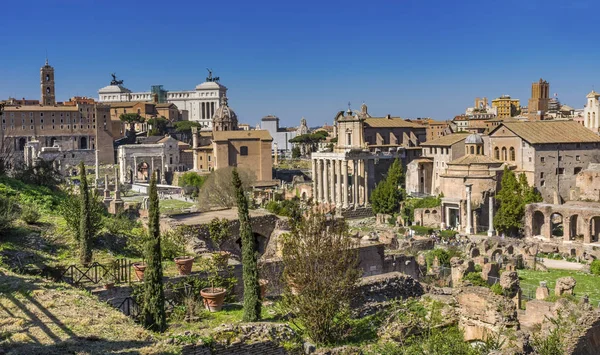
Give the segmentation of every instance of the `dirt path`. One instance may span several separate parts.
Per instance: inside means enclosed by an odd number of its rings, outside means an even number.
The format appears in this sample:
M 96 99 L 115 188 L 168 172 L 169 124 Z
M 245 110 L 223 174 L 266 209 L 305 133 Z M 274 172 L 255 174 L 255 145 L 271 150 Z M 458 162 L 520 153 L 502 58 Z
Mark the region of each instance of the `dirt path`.
M 579 271 L 584 269 L 586 265 L 578 263 L 566 261 L 564 260 L 556 260 L 544 258 L 543 260 L 543 264 L 548 268 L 554 269 L 571 270 Z

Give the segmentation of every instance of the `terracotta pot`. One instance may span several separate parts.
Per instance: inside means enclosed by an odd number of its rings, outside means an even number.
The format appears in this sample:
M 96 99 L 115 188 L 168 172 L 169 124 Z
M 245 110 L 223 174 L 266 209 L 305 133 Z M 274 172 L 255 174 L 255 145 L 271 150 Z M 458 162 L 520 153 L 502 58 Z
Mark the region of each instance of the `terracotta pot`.
M 265 298 L 268 284 L 269 284 L 269 280 L 263 279 L 259 279 L 260 293 L 260 298 L 263 299 Z
M 107 290 L 112 289 L 114 287 L 114 283 L 107 283 L 103 285 L 104 289 Z
M 144 275 L 145 270 L 147 266 L 145 263 L 140 263 L 133 263 L 132 266 L 134 270 L 136 277 L 138 281 L 143 281 Z
M 189 275 L 191 272 L 194 260 L 194 258 L 190 256 L 184 256 L 182 257 L 176 257 L 174 260 L 177 266 L 178 271 L 180 276 L 181 275 Z
M 205 307 L 207 309 L 211 312 L 216 312 L 220 311 L 224 303 L 226 293 L 226 289 L 222 288 L 209 288 L 201 289 L 200 293 L 203 298 Z

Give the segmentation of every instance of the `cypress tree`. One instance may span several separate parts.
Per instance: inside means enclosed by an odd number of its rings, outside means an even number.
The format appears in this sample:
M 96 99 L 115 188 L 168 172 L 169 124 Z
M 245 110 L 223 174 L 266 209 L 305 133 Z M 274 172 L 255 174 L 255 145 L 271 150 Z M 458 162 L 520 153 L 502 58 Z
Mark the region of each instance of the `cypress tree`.
M 242 245 L 242 257 L 243 275 L 244 291 L 243 320 L 247 322 L 259 321 L 261 312 L 260 290 L 257 261 L 257 250 L 256 241 L 252 232 L 250 222 L 248 208 L 248 202 L 244 192 L 238 172 L 234 168 L 232 180 L 236 193 L 238 212 L 238 216 L 240 223 L 240 233 Z
M 79 236 L 78 234 L 80 253 L 80 260 L 83 265 L 87 264 L 91 262 L 92 258 L 91 244 L 92 234 L 90 210 L 90 198 L 86 173 L 85 166 L 82 160 L 79 165 L 80 175 L 80 209 L 79 213 L 80 215 Z
M 166 316 L 164 306 L 164 296 L 162 279 L 163 275 L 161 261 L 161 251 L 159 221 L 159 201 L 156 184 L 156 172 L 153 172 L 150 183 L 149 192 L 149 218 L 148 227 L 149 235 L 146 245 L 145 256 L 147 264 L 144 276 L 144 300 L 142 314 L 142 320 L 146 328 L 156 331 L 161 332 L 166 329 Z
M 386 179 L 379 182 L 379 183 L 373 191 L 371 195 L 371 199 L 372 209 L 374 213 L 378 213 L 393 214 L 399 212 L 400 203 L 404 197 L 404 189 L 400 187 L 404 184 L 404 175 L 400 163 L 397 158 L 388 170 Z

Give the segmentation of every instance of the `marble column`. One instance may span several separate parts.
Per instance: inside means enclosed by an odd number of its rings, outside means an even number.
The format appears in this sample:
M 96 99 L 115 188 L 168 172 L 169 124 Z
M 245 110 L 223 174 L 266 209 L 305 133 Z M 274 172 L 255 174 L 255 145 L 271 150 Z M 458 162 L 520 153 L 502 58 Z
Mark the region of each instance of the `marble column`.
M 472 219 L 471 198 L 471 194 L 472 184 L 465 184 L 466 188 L 466 212 L 467 216 L 465 231 L 466 234 L 473 234 Z
M 366 207 L 369 203 L 369 189 L 368 185 L 369 175 L 369 160 L 365 158 L 364 163 L 364 188 L 365 205 Z
M 327 160 L 323 158 L 323 180 L 322 178 L 323 189 L 322 202 L 327 203 L 328 201 L 328 171 Z
M 161 174 L 161 182 L 162 184 L 166 184 L 165 171 L 165 162 L 166 156 L 163 154 L 161 157 L 161 170 L 160 168 Z
M 330 200 L 331 204 L 335 204 L 336 200 L 335 198 L 336 196 L 336 188 L 335 190 L 337 175 L 336 177 L 335 170 L 335 160 L 331 160 L 329 161 L 330 167 Z
M 151 168 L 149 172 L 148 170 L 148 180 L 147 178 L 148 182 L 149 182 L 151 178 L 153 173 L 155 172 L 154 162 L 154 158 L 152 155 L 151 160 Z
M 316 159 L 317 168 L 316 169 L 316 176 L 315 183 L 317 187 L 316 190 L 316 197 L 315 202 L 319 203 L 322 199 L 322 188 L 323 190 L 322 183 L 322 160 L 320 159 Z
M 137 157 L 134 156 L 134 166 L 132 172 L 132 183 L 134 183 L 136 182 L 137 174 Z
M 353 203 L 355 210 L 358 206 L 358 160 L 353 160 L 353 188 Z
M 348 208 L 348 196 L 349 192 L 348 185 L 348 161 L 343 159 L 342 164 L 342 179 L 343 185 L 342 189 L 343 199 L 343 208 Z
M 313 188 L 312 192 L 313 198 L 313 200 L 316 200 L 317 198 L 317 161 L 316 159 L 312 159 L 312 174 Z
M 489 214 L 488 221 L 489 219 L 488 236 L 490 237 L 494 236 L 495 232 L 493 224 L 494 206 L 494 198 L 490 194 L 489 199 Z
M 342 169 L 342 163 L 344 163 L 340 160 L 336 161 L 337 176 L 338 174 L 337 194 L 336 203 L 338 208 L 341 208 L 343 204 L 343 186 L 342 186 L 344 179 L 344 177 Z

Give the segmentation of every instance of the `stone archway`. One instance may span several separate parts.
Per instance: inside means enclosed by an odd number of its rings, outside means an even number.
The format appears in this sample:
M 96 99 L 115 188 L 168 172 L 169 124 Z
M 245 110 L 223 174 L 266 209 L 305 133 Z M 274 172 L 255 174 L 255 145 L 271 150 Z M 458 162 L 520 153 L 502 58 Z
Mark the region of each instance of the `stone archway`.
M 480 256 L 480 252 L 478 248 L 473 248 L 470 253 L 471 258 L 474 258 Z
M 564 228 L 564 219 L 562 215 L 562 214 L 555 212 L 551 214 L 550 222 L 551 224 L 550 228 L 551 234 L 550 232 L 551 237 L 563 237 L 564 233 L 565 233 Z
M 575 214 L 569 217 L 569 230 L 568 232 L 569 234 L 569 240 L 574 240 L 578 234 L 579 215 Z
M 600 237 L 600 216 L 595 216 L 590 218 L 589 226 L 590 230 L 590 242 L 594 243 L 599 241 Z
M 149 167 L 148 163 L 144 162 L 140 162 L 136 168 L 136 175 L 134 180 L 139 180 L 148 181 L 149 179 Z
M 532 235 L 535 236 L 542 235 L 542 234 L 544 227 L 545 222 L 545 218 L 544 214 L 540 211 L 535 211 L 533 215 L 532 222 Z

